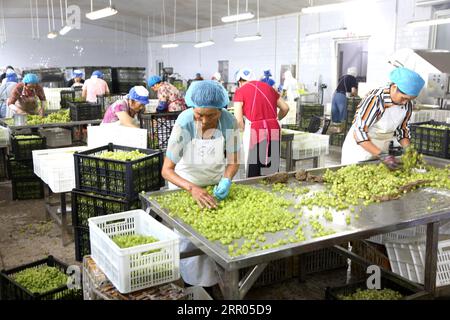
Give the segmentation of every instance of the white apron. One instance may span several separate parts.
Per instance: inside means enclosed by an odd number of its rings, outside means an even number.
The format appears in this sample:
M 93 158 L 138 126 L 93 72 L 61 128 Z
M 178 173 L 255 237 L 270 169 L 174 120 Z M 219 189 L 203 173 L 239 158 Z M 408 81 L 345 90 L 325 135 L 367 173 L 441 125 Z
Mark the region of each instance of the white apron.
M 253 122 L 249 120 L 245 117 L 244 131 L 242 139 L 243 143 L 244 155 L 244 160 L 246 175 L 247 177 L 249 155 L 250 145 L 252 132 L 251 128 Z M 254 123 L 260 122 L 264 123 L 266 137 L 267 141 L 266 148 L 266 161 L 268 157 L 269 147 L 269 133 L 268 126 L 265 120 L 259 120 Z M 264 93 L 258 87 L 251 83 L 247 83 L 246 85 L 251 85 L 256 88 L 255 93 L 255 97 L 257 92 L 261 93 L 265 98 L 267 102 L 271 105 L 271 110 L 274 110 L 273 106 L 270 101 Z M 253 114 L 256 107 L 254 103 L 255 99 L 253 99 L 253 103 L 250 110 L 250 113 L 253 119 Z M 278 119 L 276 112 L 274 112 L 273 116 L 274 117 L 268 120 L 277 120 L 277 121 L 281 129 Z M 280 131 L 280 139 L 281 137 L 281 130 Z
M 404 120 L 407 114 L 407 107 L 405 106 L 394 105 L 394 106 L 387 108 L 379 121 L 369 128 L 368 134 L 373 144 L 380 148 L 382 152 L 388 152 L 389 148 L 389 145 L 393 138 L 396 130 Z M 358 145 L 354 137 L 354 131 L 357 123 L 355 122 L 348 133 L 344 142 L 342 149 L 342 155 L 341 164 L 344 165 L 352 164 L 364 161 L 376 159 L 373 155 L 365 150 L 364 148 Z
M 176 164 L 175 171 L 178 175 L 194 184 L 201 186 L 213 185 L 218 183 L 222 177 L 225 169 L 224 144 L 224 138 L 220 130 L 220 120 L 219 127 L 220 137 L 212 139 L 200 139 L 196 136 L 185 148 L 182 159 Z M 207 287 L 215 285 L 219 280 L 216 270 L 215 262 L 206 255 L 196 257 L 192 257 L 180 260 L 180 270 L 183 280 L 190 285 L 202 286 Z M 180 252 L 188 252 L 197 248 L 185 236 L 180 236 Z M 177 189 L 175 185 L 169 183 L 169 189 Z M 181 234 L 175 230 L 176 234 Z

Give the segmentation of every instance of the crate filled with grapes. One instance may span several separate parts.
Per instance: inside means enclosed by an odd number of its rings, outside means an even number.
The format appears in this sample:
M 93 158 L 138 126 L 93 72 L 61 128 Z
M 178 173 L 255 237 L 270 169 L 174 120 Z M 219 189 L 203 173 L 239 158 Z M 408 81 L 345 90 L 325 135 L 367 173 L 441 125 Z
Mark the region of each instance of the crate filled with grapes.
M 68 266 L 52 256 L 48 256 L 47 258 L 8 270 L 1 271 L 0 276 L 0 300 L 82 300 L 82 295 L 81 288 L 69 288 L 68 284 L 73 282 L 66 273 Z
M 134 210 L 115 214 L 97 217 L 89 219 L 89 233 L 92 258 L 116 288 L 123 294 L 174 281 L 180 278 L 179 263 L 179 237 L 171 230 L 154 219 L 143 210 Z
M 34 174 L 33 167 L 33 161 L 28 159 L 24 160 L 17 160 L 13 157 L 10 157 L 7 162 L 8 177 L 12 180 L 32 178 L 36 178 L 38 177 Z
M 38 178 L 30 178 L 26 179 L 12 179 L 12 200 L 24 200 L 39 199 L 43 199 L 45 195 L 44 192 L 44 186 L 42 181 Z
M 124 198 L 128 200 L 133 200 L 138 198 L 138 194 L 143 191 L 153 191 L 158 190 L 164 185 L 164 181 L 161 175 L 162 164 L 163 160 L 163 154 L 160 150 L 143 149 L 139 149 L 109 144 L 109 145 L 74 154 L 75 160 L 75 168 L 76 188 L 88 192 L 92 192 L 103 195 Z
M 325 298 L 328 300 L 409 300 L 413 299 L 415 294 L 422 290 L 420 286 L 416 286 L 412 284 L 404 282 L 399 279 L 392 280 L 383 276 L 381 278 L 381 285 L 380 289 L 368 289 L 366 280 L 338 287 L 327 287 L 325 293 Z
M 19 160 L 32 159 L 32 150 L 39 150 L 46 149 L 46 139 L 40 135 L 16 135 L 12 134 L 11 141 L 12 152 L 14 155 L 15 159 Z
M 450 159 L 450 153 L 449 149 L 450 145 L 450 124 L 433 121 L 426 122 L 418 123 L 410 125 L 411 137 L 411 142 L 420 153 L 437 157 L 442 158 Z

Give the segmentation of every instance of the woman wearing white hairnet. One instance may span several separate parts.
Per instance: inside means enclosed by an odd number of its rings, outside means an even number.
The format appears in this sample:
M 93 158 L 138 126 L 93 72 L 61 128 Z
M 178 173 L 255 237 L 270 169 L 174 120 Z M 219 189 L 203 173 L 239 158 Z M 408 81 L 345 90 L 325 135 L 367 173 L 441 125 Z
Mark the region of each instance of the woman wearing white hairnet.
M 346 76 L 345 74 L 339 79 L 337 87 L 332 100 L 332 107 L 331 111 L 332 115 L 332 123 L 339 123 L 344 122 L 347 118 L 347 94 L 353 96 L 357 96 L 357 78 L 356 80 L 357 72 L 357 67 L 352 67 L 348 69 Z
M 180 114 L 171 133 L 162 171 L 162 175 L 169 183 L 170 188 L 178 187 L 189 192 L 201 208 L 217 208 L 217 200 L 224 200 L 229 194 L 232 180 L 238 170 L 239 132 L 235 118 L 223 107 L 228 105 L 229 99 L 226 90 L 216 81 L 206 80 L 192 83 L 186 94 L 186 103 L 191 107 Z M 189 284 L 207 287 L 215 285 L 218 281 L 218 277 L 215 271 L 214 261 L 206 255 L 183 259 L 180 263 L 180 270 L 184 281 Z M 184 237 L 179 244 L 182 252 L 191 251 L 197 248 Z M 216 184 L 212 196 L 203 187 Z
M 412 112 L 412 102 L 420 93 L 425 83 L 419 74 L 414 71 L 404 68 L 397 68 L 392 71 L 390 75 L 391 82 L 387 86 L 373 90 L 362 100 L 356 112 L 353 124 L 345 139 L 342 150 L 342 164 L 350 164 L 375 159 L 381 159 L 391 169 L 396 169 L 398 165 L 396 158 L 388 154 L 390 141 L 391 142 L 395 136 L 403 148 L 409 147 L 410 142 L 410 136 L 409 123 Z

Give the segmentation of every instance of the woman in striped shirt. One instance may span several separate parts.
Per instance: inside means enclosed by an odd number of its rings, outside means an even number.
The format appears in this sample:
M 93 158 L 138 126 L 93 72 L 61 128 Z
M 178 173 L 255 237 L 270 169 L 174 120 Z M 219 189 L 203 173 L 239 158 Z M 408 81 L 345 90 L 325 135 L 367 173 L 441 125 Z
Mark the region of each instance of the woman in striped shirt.
M 404 68 L 397 68 L 391 72 L 390 77 L 391 83 L 386 87 L 373 90 L 365 97 L 358 107 L 352 126 L 346 137 L 342 150 L 342 164 L 351 164 L 374 159 L 382 159 L 389 167 L 394 169 L 397 165 L 394 157 L 388 157 L 388 151 L 390 143 L 395 136 L 403 148 L 407 147 L 410 143 L 410 138 L 409 123 L 412 112 L 412 102 L 419 94 L 425 83 L 419 74 L 411 70 Z

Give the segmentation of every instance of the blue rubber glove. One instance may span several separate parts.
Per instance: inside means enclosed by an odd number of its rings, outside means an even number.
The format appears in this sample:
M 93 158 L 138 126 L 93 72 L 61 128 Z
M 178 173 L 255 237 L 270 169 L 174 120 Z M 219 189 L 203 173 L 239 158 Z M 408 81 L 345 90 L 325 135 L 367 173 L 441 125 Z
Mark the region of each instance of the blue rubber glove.
M 168 106 L 167 102 L 161 101 L 160 101 L 156 109 L 158 113 L 159 112 L 161 113 L 167 111 Z
M 222 178 L 217 186 L 214 187 L 214 195 L 217 199 L 222 200 L 224 200 L 228 195 L 230 191 L 230 188 L 232 183 L 230 179 L 226 178 Z

